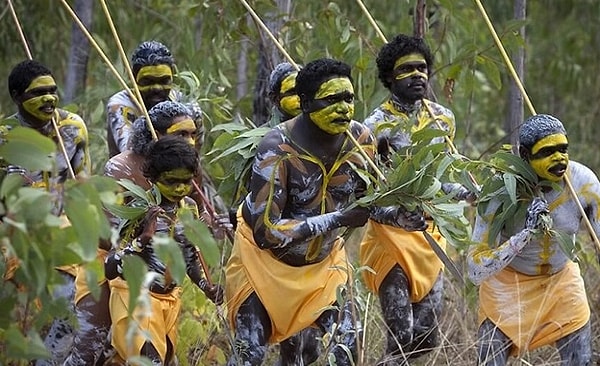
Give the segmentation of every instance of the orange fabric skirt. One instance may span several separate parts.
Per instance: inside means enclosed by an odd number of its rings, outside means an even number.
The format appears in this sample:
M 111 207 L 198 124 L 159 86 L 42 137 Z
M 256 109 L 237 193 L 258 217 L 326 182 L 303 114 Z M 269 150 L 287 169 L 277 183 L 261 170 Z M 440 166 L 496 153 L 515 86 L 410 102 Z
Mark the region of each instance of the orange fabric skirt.
M 394 265 L 399 264 L 406 274 L 409 282 L 411 302 L 415 303 L 421 301 L 431 290 L 444 266 L 420 231 L 411 232 L 395 227 L 378 223 L 369 219 L 366 232 L 360 246 L 360 260 L 361 266 L 369 266 L 374 272 L 362 270 L 363 279 L 367 288 L 373 292 L 377 293 L 381 284 Z M 446 246 L 446 241 L 437 230 L 431 225 L 428 231 L 444 250 Z
M 112 323 L 111 342 L 120 357 L 126 360 L 133 356 L 139 356 L 143 344 L 148 341 L 155 347 L 164 364 L 167 350 L 167 338 L 176 350 L 177 341 L 177 323 L 181 306 L 181 287 L 176 287 L 170 294 L 159 294 L 150 292 L 150 299 L 149 308 L 136 307 L 132 313 L 133 319 L 129 318 L 128 313 L 129 289 L 126 281 L 119 278 L 109 281 L 111 291 L 109 304 Z M 129 335 L 130 327 L 134 328 L 133 334 Z
M 506 335 L 513 341 L 512 355 L 516 355 L 545 345 L 549 345 L 581 328 L 589 321 L 590 311 L 584 286 L 579 267 L 575 262 L 569 262 L 564 269 L 554 275 L 544 275 L 530 276 L 515 271 L 508 267 L 483 282 L 479 290 L 479 323 L 488 318 Z
M 235 329 L 235 318 L 240 306 L 252 292 L 256 293 L 267 311 L 271 320 L 272 332 L 269 341 L 273 343 L 281 342 L 301 330 L 311 325 L 325 309 L 336 301 L 336 292 L 339 286 L 345 285 L 349 278 L 346 254 L 341 245 L 343 241 L 339 238 L 332 253 L 319 263 L 298 267 L 290 266 L 280 261 L 268 250 L 262 250 L 254 243 L 252 230 L 243 219 L 239 218 L 231 255 L 226 266 L 226 296 L 228 312 L 228 319 L 233 329 Z

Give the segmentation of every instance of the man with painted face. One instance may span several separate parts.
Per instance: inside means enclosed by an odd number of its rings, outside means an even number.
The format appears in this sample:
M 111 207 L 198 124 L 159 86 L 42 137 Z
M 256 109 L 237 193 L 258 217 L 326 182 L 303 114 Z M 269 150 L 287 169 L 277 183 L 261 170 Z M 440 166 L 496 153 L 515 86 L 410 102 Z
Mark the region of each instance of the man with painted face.
M 403 213 L 403 225 L 392 225 L 384 221 L 369 220 L 366 232 L 360 247 L 360 263 L 374 270 L 362 272 L 366 286 L 379 296 L 383 317 L 387 327 L 387 351 L 380 364 L 388 365 L 405 365 L 408 359 L 418 357 L 433 349 L 439 342 L 438 320 L 441 314 L 443 286 L 443 265 L 421 232 L 429 227 L 428 232 L 445 249 L 446 242 L 434 225 L 428 225 L 419 211 L 409 212 L 400 207 L 391 208 Z M 412 134 L 423 129 L 444 129 L 452 140 L 454 136 L 455 122 L 453 113 L 442 105 L 425 99 L 433 58 L 429 48 L 421 38 L 400 34 L 381 48 L 376 61 L 380 80 L 391 93 L 390 98 L 377 108 L 365 119 L 364 124 L 372 130 L 377 139 L 377 152 L 385 164 L 393 152 L 410 145 Z M 458 184 L 444 183 L 441 188 L 446 192 L 456 192 L 458 199 L 466 198 L 468 191 Z M 435 137 L 430 143 L 444 143 L 444 137 Z
M 357 167 L 368 169 L 365 160 L 345 133 L 351 133 L 366 152 L 372 156 L 374 147 L 370 131 L 352 119 L 354 111 L 354 94 L 349 66 L 342 62 L 330 59 L 319 59 L 309 63 L 297 74 L 296 85 L 302 108 L 301 114 L 276 126 L 263 138 L 256 151 L 249 193 L 240 207 L 233 249 L 226 267 L 226 292 L 229 320 L 235 331 L 235 349 L 228 365 L 260 365 L 263 361 L 268 344 L 284 341 L 297 332 L 312 325 L 318 327 L 321 334 L 333 331 L 334 324 L 338 325 L 332 342 L 341 342 L 355 355 L 358 324 L 353 323 L 350 303 L 337 304 L 336 289 L 347 284 L 348 278 L 346 256 L 340 235 L 345 228 L 363 226 L 369 216 L 368 208 L 351 206 L 357 195 L 363 191 L 366 184 L 353 169 Z M 352 361 L 339 343 L 330 347 L 338 365 L 349 365 Z
M 58 139 L 52 122 L 53 118 L 58 127 L 63 144 L 66 151 L 66 158 L 60 149 L 57 154 L 57 176 L 51 176 L 49 172 L 25 172 L 17 167 L 9 167 L 8 172 L 20 172 L 24 177 L 26 183 L 34 187 L 40 187 L 52 189 L 52 185 L 59 184 L 69 178 L 69 164 L 76 176 L 82 174 L 90 175 L 91 166 L 88 142 L 88 133 L 85 123 L 81 117 L 76 114 L 58 108 L 59 98 L 57 92 L 58 88 L 51 72 L 46 66 L 34 60 L 26 60 L 15 66 L 9 75 L 8 86 L 10 95 L 19 110 L 14 116 L 20 126 L 31 128 L 52 139 L 58 144 Z M 10 129 L 11 125 L 4 125 L 1 132 Z
M 148 148 L 143 170 L 146 178 L 153 184 L 154 189 L 147 194 L 155 194 L 158 189 L 162 198 L 159 205 L 150 207 L 144 218 L 123 228 L 120 238 L 121 247 L 108 255 L 105 262 L 105 273 L 110 282 L 110 312 L 112 323 L 111 342 L 121 359 L 125 361 L 134 356 L 144 356 L 150 359 L 153 365 L 169 365 L 173 359 L 177 340 L 177 322 L 181 305 L 181 288 L 169 274 L 168 264 L 162 262 L 155 251 L 152 239 L 154 235 L 169 236 L 177 242 L 183 254 L 186 265 L 186 271 L 192 282 L 200 288 L 211 301 L 218 305 L 223 302 L 223 291 L 220 285 L 210 285 L 203 275 L 203 269 L 198 257 L 196 247 L 186 238 L 183 225 L 178 217 L 184 209 L 192 210 L 198 218 L 197 207 L 192 199 L 187 196 L 193 191 L 193 179 L 199 172 L 199 159 L 197 151 L 186 141 L 177 136 L 169 135 L 152 142 Z M 129 287 L 123 276 L 123 259 L 127 256 L 137 256 L 145 262 L 149 270 L 159 275 L 149 286 L 150 300 L 149 308 L 129 311 Z M 133 335 L 129 336 L 130 321 L 135 323 L 137 328 Z
M 71 170 L 77 176 L 90 174 L 91 165 L 89 152 L 87 128 L 82 118 L 76 114 L 58 108 L 57 86 L 51 71 L 44 65 L 34 60 L 27 60 L 15 65 L 8 78 L 8 87 L 10 95 L 19 110 L 13 117 L 17 125 L 33 129 L 57 143 L 56 168 L 55 172 L 41 171 L 27 171 L 19 167 L 11 165 L 4 167 L 7 174 L 21 174 L 25 185 L 46 189 L 52 192 L 61 192 L 60 186 L 66 179 L 71 178 Z M 44 341 L 47 348 L 52 355 L 52 360 L 40 360 L 35 363 L 41 365 L 59 363 L 63 361 L 72 343 L 73 328 L 67 319 L 56 319 L 52 324 Z M 75 266 L 58 267 L 65 284 L 54 288 L 54 296 L 72 302 L 74 290 L 74 277 L 76 270 Z M 9 124 L 0 126 L 0 135 L 11 129 L 14 125 Z M 54 213 L 63 217 L 62 206 L 58 204 Z M 64 150 L 57 146 L 61 139 Z M 60 135 L 60 140 L 56 134 L 55 123 Z M 65 216 L 65 226 L 69 224 Z
M 74 345 L 64 365 L 93 365 L 102 360 L 104 352 L 107 348 L 108 333 L 111 325 L 110 315 L 108 309 L 109 288 L 105 278 L 100 279 L 99 285 L 101 290 L 99 299 L 95 299 L 91 294 L 85 279 L 85 268 L 81 267 L 77 273 L 75 303 L 79 327 L 75 335 Z M 145 117 L 140 117 L 133 123 L 130 147 L 131 148 L 113 157 L 106 163 L 104 174 L 117 180 L 128 179 L 145 190 L 150 189 L 151 183 L 143 173 L 143 168 L 147 153 L 152 141 L 152 136 L 147 127 Z M 197 126 L 191 117 L 191 113 L 186 106 L 177 102 L 165 101 L 157 104 L 148 111 L 149 116 L 158 138 L 170 135 L 179 137 L 194 147 L 196 141 Z M 99 260 L 103 263 L 111 246 L 110 242 L 101 242 L 98 251 Z M 118 219 L 109 215 L 114 227 L 118 226 Z
M 268 124 L 271 128 L 282 122 L 290 119 L 300 114 L 302 111 L 300 107 L 300 101 L 296 91 L 296 79 L 298 71 L 293 65 L 287 62 L 282 62 L 275 67 L 271 73 L 269 78 L 267 90 L 268 96 L 273 106 L 270 121 L 269 119 Z
M 174 89 L 173 81 L 175 69 L 174 59 L 167 47 L 158 41 L 147 41 L 140 44 L 133 53 L 131 60 L 132 71 L 138 88 L 142 96 L 144 105 L 147 111 L 160 102 L 168 100 L 181 100 L 182 94 Z M 126 90 L 122 90 L 111 97 L 107 104 L 107 136 L 109 152 L 109 158 L 128 149 L 128 144 L 131 131 L 131 125 L 143 112 L 137 108 L 132 97 Z M 202 128 L 201 119 L 202 113 L 197 103 L 187 103 L 188 107 L 199 127 Z M 203 130 L 199 129 L 198 141 L 201 141 Z
M 590 365 L 592 354 L 590 320 L 590 311 L 579 266 L 564 249 L 573 246 L 583 218 L 575 200 L 579 201 L 596 235 L 600 235 L 599 211 L 600 199 L 600 183 L 596 175 L 587 167 L 569 159 L 567 134 L 561 122 L 553 116 L 541 114 L 528 118 L 521 127 L 519 133 L 519 151 L 522 158 L 528 162 L 538 176 L 542 193 L 534 198 L 518 197 L 517 201 L 528 206 L 525 217 L 515 215 L 508 220 L 497 237 L 490 237 L 490 230 L 499 204 L 498 200 L 492 200 L 486 210 L 476 217 L 472 240 L 476 245 L 468 253 L 469 278 L 479 286 L 479 298 L 478 365 L 505 366 L 510 355 L 518 355 L 545 345 L 555 344 L 564 365 Z M 566 185 L 566 176 L 572 184 L 576 197 L 572 195 Z M 548 227 L 557 234 L 552 235 L 543 228 Z M 571 243 L 560 242 L 568 238 Z

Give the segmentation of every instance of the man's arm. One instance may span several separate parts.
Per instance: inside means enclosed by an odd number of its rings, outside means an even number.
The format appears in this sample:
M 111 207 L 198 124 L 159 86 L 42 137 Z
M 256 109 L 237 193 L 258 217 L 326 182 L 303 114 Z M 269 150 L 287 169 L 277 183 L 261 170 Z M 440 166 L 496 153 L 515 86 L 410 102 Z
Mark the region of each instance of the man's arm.
M 511 236 L 508 240 L 494 247 L 489 246 L 489 236 L 490 224 L 497 206 L 490 204 L 485 217 L 477 215 L 473 232 L 472 241 L 478 244 L 469 251 L 467 258 L 468 274 L 472 282 L 478 285 L 486 279 L 508 266 L 511 262 L 529 242 L 533 239 L 542 220 L 541 216 L 549 214 L 548 204 L 542 198 L 535 198 L 528 207 L 525 228 Z
M 250 219 L 249 225 L 253 228 L 254 238 L 256 242 L 261 248 L 284 247 L 295 241 L 307 241 L 330 231 L 344 226 L 348 227 L 363 226 L 368 216 L 368 209 L 359 207 L 343 212 L 335 211 L 299 219 L 281 218 L 288 199 L 288 189 L 287 185 L 288 169 L 296 169 L 290 155 L 279 147 L 283 142 L 279 131 L 275 129 L 269 132 L 258 146 L 252 170 L 252 176 L 250 186 L 250 193 L 246 200 L 244 209 L 248 211 Z

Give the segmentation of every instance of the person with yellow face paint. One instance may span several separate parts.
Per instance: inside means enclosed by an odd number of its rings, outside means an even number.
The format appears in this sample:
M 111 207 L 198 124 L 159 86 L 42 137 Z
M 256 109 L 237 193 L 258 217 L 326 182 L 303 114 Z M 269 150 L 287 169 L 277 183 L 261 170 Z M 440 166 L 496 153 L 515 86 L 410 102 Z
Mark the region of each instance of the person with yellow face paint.
M 387 349 L 381 360 L 381 365 L 406 365 L 410 359 L 419 357 L 434 349 L 439 343 L 438 320 L 441 316 L 443 291 L 443 264 L 420 231 L 427 229 L 441 247 L 445 248 L 446 242 L 430 220 L 425 221 L 420 209 L 410 212 L 401 207 L 389 207 L 388 210 L 398 210 L 404 217 L 401 225 L 383 221 L 369 220 L 366 231 L 360 246 L 360 263 L 374 271 L 363 271 L 362 275 L 367 288 L 378 295 L 381 305 L 382 313 L 387 329 Z M 376 60 L 379 79 L 392 95 L 385 102 L 373 110 L 363 123 L 373 131 L 377 139 L 377 152 L 384 165 L 394 152 L 411 145 L 412 134 L 423 129 L 444 129 L 452 141 L 454 137 L 455 119 L 451 110 L 426 98 L 433 59 L 430 49 L 422 38 L 399 34 L 381 48 Z M 441 189 L 447 193 L 456 192 L 456 199 L 465 199 L 470 193 L 459 184 L 444 182 Z M 444 143 L 444 137 L 435 137 L 430 143 Z
M 100 280 L 101 296 L 98 300 L 92 297 L 85 281 L 85 271 L 83 267 L 77 274 L 75 301 L 79 326 L 72 351 L 65 362 L 64 366 L 87 364 L 95 364 L 101 360 L 109 345 L 105 343 L 111 323 L 110 316 L 108 312 L 108 298 L 110 294 L 108 284 L 104 278 Z M 151 183 L 143 173 L 143 168 L 148 150 L 152 143 L 152 136 L 147 127 L 145 117 L 140 117 L 133 123 L 130 149 L 123 152 L 111 158 L 105 165 L 104 175 L 118 180 L 127 179 L 146 190 L 151 188 Z M 157 104 L 152 108 L 148 112 L 154 128 L 159 138 L 167 136 L 175 136 L 195 147 L 197 129 L 189 110 L 184 104 L 170 101 L 165 101 Z M 204 221 L 207 222 L 214 235 L 218 237 L 220 231 L 229 229 L 231 225 L 227 215 L 221 215 L 216 218 L 211 218 L 204 209 L 201 214 Z M 99 246 L 99 258 L 103 263 L 111 247 L 109 242 L 101 242 Z M 108 216 L 114 227 L 118 227 L 119 219 L 110 215 Z M 202 201 L 196 198 L 198 207 L 203 208 Z M 194 178 L 200 181 L 200 176 Z
M 105 260 L 105 273 L 110 282 L 110 313 L 112 321 L 111 343 L 116 350 L 121 361 L 126 362 L 130 357 L 141 356 L 148 357 L 153 365 L 170 365 L 174 358 L 177 338 L 177 325 L 181 304 L 181 286 L 170 277 L 168 265 L 162 262 L 155 251 L 152 238 L 156 236 L 167 236 L 173 238 L 181 249 L 186 265 L 186 272 L 193 283 L 198 286 L 213 303 L 220 305 L 223 301 L 223 291 L 220 285 L 209 284 L 204 275 L 202 266 L 199 260 L 196 247 L 186 238 L 184 227 L 178 216 L 185 210 L 191 210 L 198 218 L 198 211 L 194 201 L 188 197 L 193 188 L 193 179 L 199 172 L 199 159 L 197 151 L 185 139 L 172 135 L 167 135 L 150 144 L 147 150 L 143 171 L 145 176 L 154 187 L 148 194 L 155 194 L 158 190 L 162 198 L 158 206 L 150 207 L 145 217 L 125 227 L 120 234 L 120 248 L 111 251 Z M 150 302 L 148 306 L 140 305 L 133 309 L 129 309 L 129 287 L 123 276 L 123 258 L 127 256 L 137 256 L 145 262 L 150 272 L 158 275 L 149 286 Z M 133 321 L 135 329 L 131 334 L 130 327 Z
M 77 273 L 76 280 L 75 306 L 79 327 L 76 333 L 73 347 L 63 366 L 90 365 L 100 363 L 109 348 L 108 338 L 111 322 L 108 304 L 110 293 L 108 284 L 105 278 L 100 279 L 99 284 L 101 291 L 100 298 L 96 299 L 92 295 L 86 283 L 85 276 L 85 268 L 81 267 Z M 145 117 L 140 117 L 133 123 L 130 148 L 112 158 L 105 164 L 104 175 L 118 180 L 126 178 L 145 190 L 151 189 L 151 183 L 144 175 L 143 168 L 147 153 L 152 141 L 152 136 L 147 127 Z M 157 104 L 148 111 L 153 126 L 159 138 L 169 135 L 177 136 L 191 145 L 195 146 L 197 128 L 189 110 L 186 106 L 177 102 L 165 101 Z M 111 247 L 110 242 L 100 242 L 98 252 L 98 258 L 103 263 Z M 118 227 L 119 218 L 108 215 L 113 227 Z
M 582 215 L 574 200 L 578 199 L 596 235 L 600 235 L 600 183 L 597 176 L 587 167 L 569 159 L 567 133 L 562 123 L 553 116 L 541 114 L 528 118 L 522 125 L 519 132 L 519 154 L 537 174 L 542 190 L 541 196 L 533 198 L 517 197 L 518 205 L 528 205 L 525 217 L 517 215 L 508 220 L 497 237 L 490 237 L 490 229 L 500 202 L 493 199 L 483 213 L 478 212 L 472 236 L 473 247 L 469 250 L 467 259 L 469 276 L 474 283 L 479 285 L 478 365 L 506 366 L 510 355 L 517 356 L 545 345 L 555 345 L 564 365 L 590 365 L 592 356 L 592 337 L 590 325 L 590 310 L 583 281 L 578 264 L 573 261 L 574 253 L 567 252 L 565 248 L 574 248 L 576 236 L 581 227 Z M 569 178 L 577 197 L 572 196 L 566 186 L 565 177 Z M 559 234 L 551 236 L 540 227 L 543 223 Z M 571 243 L 563 243 L 567 238 Z
M 89 175 L 91 171 L 91 162 L 89 152 L 88 130 L 85 123 L 79 115 L 58 108 L 59 98 L 57 92 L 58 88 L 51 72 L 45 65 L 33 60 L 26 60 L 15 66 L 9 76 L 8 84 L 9 92 L 18 109 L 17 113 L 13 116 L 20 126 L 31 128 L 59 143 L 51 119 L 57 124 L 68 158 L 58 149 L 56 165 L 57 175 L 51 176 L 50 172 L 22 172 L 27 184 L 36 187 L 43 187 L 51 189 L 52 185 L 63 183 L 69 176 L 68 161 L 75 175 Z M 10 125 L 2 126 L 2 132 L 11 129 Z
M 296 92 L 296 79 L 298 71 L 293 65 L 287 62 L 282 62 L 274 68 L 270 75 L 267 87 L 267 93 L 270 100 L 273 105 L 271 118 L 268 122 L 269 127 L 273 127 L 282 122 L 290 119 L 300 114 L 301 112 L 299 97 Z
M 183 97 L 181 93 L 177 91 L 173 82 L 175 70 L 175 60 L 167 47 L 158 41 L 147 41 L 140 44 L 133 53 L 131 59 L 131 67 L 138 88 L 142 96 L 145 108 L 149 110 L 160 102 L 169 100 L 174 101 L 180 101 Z M 109 158 L 128 149 L 128 145 L 131 132 L 131 125 L 143 112 L 137 108 L 131 96 L 126 90 L 122 90 L 111 97 L 107 104 L 107 137 L 109 153 Z M 186 104 L 198 128 L 198 145 L 201 145 L 203 132 L 202 117 L 202 111 L 196 102 Z
M 336 290 L 348 282 L 347 260 L 341 235 L 346 228 L 363 226 L 369 216 L 369 208 L 350 206 L 364 190 L 366 185 L 354 168 L 368 169 L 368 164 L 346 134 L 351 133 L 371 157 L 374 149 L 372 136 L 367 128 L 352 119 L 354 112 L 354 93 L 349 65 L 330 59 L 319 59 L 309 63 L 298 72 L 296 86 L 302 110 L 301 114 L 272 128 L 260 142 L 255 156 L 249 192 L 238 210 L 238 221 L 231 255 L 226 266 L 226 293 L 229 321 L 235 331 L 235 347 L 227 365 L 261 365 L 269 345 L 284 341 L 305 328 L 315 326 L 321 336 L 326 332 L 331 332 L 332 345 L 328 348 L 337 365 L 349 365 L 356 360 L 356 343 L 360 325 L 353 322 L 350 302 L 337 303 Z M 304 359 L 307 364 L 317 359 L 319 350 L 315 349 L 311 359 Z M 297 360 L 287 360 L 285 365 L 302 364 Z
M 16 166 L 5 166 L 5 172 L 9 174 L 20 174 L 23 178 L 24 185 L 45 189 L 51 192 L 62 192 L 61 185 L 70 177 L 69 164 L 76 176 L 85 176 L 90 174 L 91 166 L 88 142 L 88 132 L 84 120 L 78 115 L 59 108 L 58 88 L 51 72 L 46 66 L 35 60 L 27 60 L 15 65 L 8 78 L 8 90 L 19 111 L 10 120 L 15 120 L 17 125 L 35 130 L 58 144 L 59 140 L 53 123 L 57 125 L 65 152 L 57 146 L 55 171 L 28 171 Z M 73 327 L 67 319 L 56 319 L 52 324 L 44 341 L 47 348 L 52 355 L 52 360 L 38 360 L 35 365 L 62 363 L 72 345 Z M 73 266 L 57 268 L 64 280 L 64 285 L 55 287 L 53 297 L 66 299 L 71 304 L 74 292 L 74 276 L 77 269 Z M 0 127 L 0 135 L 9 130 L 15 125 L 7 124 Z M 55 215 L 63 216 L 62 207 L 59 203 L 55 208 Z

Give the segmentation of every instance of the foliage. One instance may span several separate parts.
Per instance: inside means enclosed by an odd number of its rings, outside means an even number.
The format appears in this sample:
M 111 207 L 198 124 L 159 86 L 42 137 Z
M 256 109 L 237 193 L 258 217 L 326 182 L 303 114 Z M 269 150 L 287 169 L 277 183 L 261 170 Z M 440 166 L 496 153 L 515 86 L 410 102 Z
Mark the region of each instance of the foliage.
M 250 179 L 252 162 L 257 147 L 261 140 L 271 128 L 266 126 L 262 126 L 257 128 L 252 124 L 248 125 L 243 125 L 239 123 L 230 123 L 217 126 L 212 131 L 222 131 L 213 145 L 213 149 L 206 155 L 211 158 L 211 163 L 219 163 L 230 167 L 227 175 L 220 178 L 223 179 L 229 179 L 236 183 L 235 185 L 234 202 L 237 202 L 247 194 L 247 185 Z M 227 187 L 227 185 L 222 185 L 222 187 Z
M 447 136 L 447 132 L 437 129 L 426 129 L 415 132 L 411 136 L 411 144 L 394 152 L 386 164 L 380 164 L 382 176 L 377 178 L 377 183 L 367 188 L 367 195 L 356 202 L 360 205 L 395 206 L 402 206 L 411 211 L 418 208 L 423 210 L 426 216 L 431 217 L 445 238 L 456 247 L 461 249 L 468 245 L 470 238 L 470 225 L 464 214 L 467 204 L 457 201 L 455 197 L 456 192 L 442 192 L 442 182 L 457 182 L 456 176 L 461 177 L 459 165 L 464 157 L 444 152 L 446 148 L 446 143 L 431 143 L 432 139 Z M 399 125 L 394 128 L 403 128 Z M 393 128 L 391 134 L 395 133 Z
M 464 168 L 476 174 L 481 185 L 481 190 L 478 198 L 477 211 L 478 215 L 485 216 L 491 204 L 498 206 L 494 212 L 488 237 L 491 243 L 505 229 L 510 232 L 521 229 L 517 226 L 525 221 L 527 207 L 534 197 L 543 197 L 546 189 L 562 190 L 557 184 L 544 180 L 540 181 L 530 165 L 520 157 L 511 153 L 509 145 L 490 155 L 489 161 L 472 161 L 466 164 Z M 575 252 L 575 242 L 571 236 L 552 228 L 552 221 L 550 217 L 543 215 L 540 232 L 553 237 L 559 242 L 565 253 L 573 256 Z
M 41 341 L 41 331 L 56 317 L 69 317 L 68 306 L 64 299 L 58 300 L 52 297 L 52 289 L 63 282 L 63 277 L 56 268 L 95 260 L 97 244 L 100 238 L 110 238 L 110 229 L 102 210 L 102 202 L 114 201 L 117 187 L 109 178 L 95 177 L 80 181 L 69 181 L 62 190 L 47 190 L 24 187 L 20 175 L 9 174 L 4 178 L 0 187 L 0 202 L 2 223 L 0 227 L 1 248 L 4 258 L 0 265 L 4 280 L 0 290 L 0 301 L 6 308 L 0 316 L 0 342 L 2 346 L 0 362 L 4 364 L 11 362 L 21 363 L 26 360 L 49 356 Z M 2 150 L 2 158 L 10 163 L 17 162 L 25 169 L 39 168 L 37 161 L 46 161 L 47 157 L 55 154 L 53 141 L 30 129 L 14 129 L 5 136 L 5 146 L 12 146 Z M 63 205 L 66 216 L 55 216 L 54 210 Z M 39 142 L 35 149 L 31 148 L 29 141 Z M 24 155 L 28 155 L 30 159 L 20 159 Z
M 163 0 L 114 0 L 108 4 L 126 52 L 130 53 L 141 40 L 156 39 L 167 44 L 175 56 L 179 70 L 176 81 L 188 95 L 199 101 L 204 112 L 208 135 L 203 150 L 221 154 L 227 138 L 240 144 L 245 129 L 235 130 L 234 122 L 245 126 L 245 117 L 252 115 L 253 93 L 248 88 L 256 81 L 255 67 L 262 42 L 269 42 L 239 3 L 221 0 L 183 0 L 175 2 Z M 42 323 L 64 314 L 65 307 L 56 305 L 47 294 L 60 279 L 52 268 L 58 264 L 89 260 L 93 247 L 90 236 L 107 235 L 98 202 L 117 203 L 116 185 L 92 178 L 90 182 L 78 182 L 64 191 L 66 195 L 72 194 L 68 216 L 81 221 L 77 228 L 60 228 L 50 209 L 58 199 L 54 193 L 21 188 L 17 176 L 5 178 L 0 187 L 3 221 L 0 230 L 2 244 L 23 259 L 23 266 L 17 270 L 15 278 L 29 283 L 25 293 L 21 292 L 9 281 L 0 291 L 0 325 L 1 361 L 30 358 L 41 352 L 38 333 Z M 487 9 L 501 40 L 511 55 L 523 46 L 528 56 L 525 60 L 525 86 L 538 112 L 555 114 L 564 122 L 569 132 L 571 157 L 586 164 L 596 171 L 600 168 L 600 155 L 586 153 L 595 142 L 594 126 L 598 112 L 600 74 L 597 70 L 600 34 L 596 19 L 600 9 L 600 1 L 559 2 L 543 0 L 528 3 L 527 21 L 513 21 L 512 6 L 505 2 L 486 2 Z M 438 0 L 429 2 L 425 38 L 431 46 L 436 59 L 431 86 L 439 101 L 452 109 L 458 122 L 456 140 L 459 151 L 473 159 L 485 158 L 514 131 L 505 131 L 506 99 L 510 78 L 480 14 L 471 0 Z M 341 58 L 352 65 L 357 99 L 355 119 L 363 119 L 388 93 L 377 80 L 375 56 L 382 42 L 360 8 L 349 2 L 308 0 L 292 2 L 289 11 L 280 10 L 274 0 L 254 0 L 251 4 L 260 16 L 270 13 L 284 21 L 278 37 L 298 64 L 323 56 Z M 423 168 L 412 159 L 405 163 L 416 168 L 414 176 L 400 174 L 400 161 L 395 179 L 416 190 L 434 187 L 445 174 L 468 186 L 466 171 L 471 171 L 485 188 L 483 196 L 490 198 L 498 184 L 508 187 L 502 199 L 510 202 L 529 186 L 502 156 L 486 159 L 505 166 L 500 168 L 452 156 L 422 157 Z M 34 57 L 51 67 L 60 88 L 68 72 L 66 68 L 72 20 L 57 1 L 12 1 Z M 106 156 L 104 105 L 109 96 L 122 88 L 93 49 L 88 65 L 87 89 L 74 100 L 78 112 L 88 123 L 94 172 L 101 172 Z M 366 1 L 366 5 L 386 36 L 390 38 L 397 32 L 412 33 L 415 0 Z M 26 56 L 15 25 L 6 5 L 0 9 L 0 49 L 5 57 L 0 61 L 6 73 Z M 236 189 L 234 177 L 243 173 L 238 151 L 229 158 L 223 157 L 209 165 L 211 176 L 220 183 L 219 192 L 225 198 L 232 198 Z M 126 64 L 120 59 L 106 20 L 96 3 L 92 31 L 93 36 L 123 76 Z M 463 330 L 452 333 L 459 345 L 458 360 L 446 364 L 471 364 L 474 360 L 464 361 L 465 349 L 474 347 L 470 335 Z M 16 110 L 6 88 L 0 88 L 0 118 L 12 114 Z M 450 166 L 433 179 L 421 173 L 450 162 Z M 27 149 L 21 158 L 42 162 L 49 158 Z M 13 308 L 31 316 L 22 322 Z M 393 189 L 390 183 L 379 182 L 383 192 Z M 528 32 L 524 40 L 518 32 L 523 24 Z M 250 155 L 252 145 L 240 150 L 244 157 Z M 537 365 L 543 362 L 530 356 L 529 360 Z M 37 308 L 33 299 L 44 306 Z M 392 191 L 385 200 L 397 193 Z

